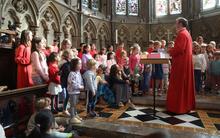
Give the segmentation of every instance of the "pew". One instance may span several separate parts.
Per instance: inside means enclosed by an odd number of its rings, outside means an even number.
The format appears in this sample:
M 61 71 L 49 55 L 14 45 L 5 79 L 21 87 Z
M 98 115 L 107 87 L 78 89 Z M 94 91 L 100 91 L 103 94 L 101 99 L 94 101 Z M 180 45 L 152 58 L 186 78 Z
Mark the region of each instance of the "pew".
M 17 136 L 21 134 L 26 129 L 26 125 L 28 120 L 32 113 L 32 111 L 28 111 L 33 109 L 33 103 L 35 98 L 41 97 L 45 96 L 45 94 L 47 91 L 47 85 L 45 84 L 46 85 L 42 85 L 25 88 L 5 91 L 0 92 L 0 122 L 2 125 L 6 133 L 7 138 L 8 137 Z M 23 106 L 25 106 L 24 109 L 30 109 L 26 111 L 25 112 L 24 116 L 21 116 L 19 111 L 20 107 L 20 102 L 24 100 L 22 99 L 27 99 L 28 102 Z

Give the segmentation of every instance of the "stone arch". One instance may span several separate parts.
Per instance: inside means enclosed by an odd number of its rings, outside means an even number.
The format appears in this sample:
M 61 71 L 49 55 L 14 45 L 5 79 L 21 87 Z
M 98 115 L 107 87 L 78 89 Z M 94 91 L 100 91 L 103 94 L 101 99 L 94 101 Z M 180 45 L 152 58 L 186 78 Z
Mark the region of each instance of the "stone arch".
M 126 49 L 129 50 L 129 47 L 130 43 L 129 45 L 130 39 L 130 33 L 128 27 L 124 25 L 120 25 L 118 28 L 118 41 L 120 42 L 124 42 L 125 46 Z
M 66 38 L 70 39 L 70 40 L 72 43 L 73 47 L 77 47 L 78 43 L 80 43 L 79 30 L 79 26 L 74 14 L 70 11 L 68 12 L 63 15 L 62 22 L 62 32 L 63 34 L 61 38 L 63 39 Z
M 146 34 L 145 30 L 142 26 L 138 26 L 134 31 L 133 33 L 134 35 L 132 41 L 134 43 L 138 43 L 142 48 L 144 43 L 144 38 L 146 38 L 145 34 Z
M 7 0 L 9 1 L 5 1 L 1 10 L 1 17 L 5 17 L 5 22 L 9 22 L 10 21 L 14 23 L 20 29 L 31 29 L 31 26 L 36 26 L 37 22 L 37 9 L 36 4 L 34 0 L 27 0 L 29 1 L 23 0 Z M 8 26 L 6 24 L 2 27 L 4 27 Z M 24 21 L 26 22 L 23 22 Z
M 40 35 L 44 33 L 45 37 L 47 40 L 47 44 L 50 45 L 52 44 L 54 39 L 60 40 L 60 21 L 61 17 L 59 13 L 60 13 L 56 7 L 53 3 L 49 1 L 50 2 L 46 2 L 39 10 L 40 15 L 39 17 L 39 27 L 41 27 L 40 25 L 43 25 L 44 30 L 38 30 L 38 35 Z
M 97 35 L 98 41 L 98 43 L 97 44 L 100 49 L 103 47 L 105 47 L 110 44 L 110 32 L 108 26 L 107 27 L 106 23 L 104 23 L 99 27 Z
M 91 19 L 88 19 L 88 20 L 85 26 L 84 27 L 84 32 L 87 32 L 88 34 L 88 43 L 96 43 L 96 38 L 97 40 L 96 35 L 97 37 L 97 31 L 96 27 L 94 23 Z
M 83 35 L 83 39 L 85 43 L 89 43 L 89 36 L 87 32 L 84 32 Z
M 124 40 L 120 38 L 126 38 L 126 40 L 129 40 L 130 38 L 130 33 L 128 27 L 124 25 L 122 25 L 118 27 L 118 37 L 122 40 Z

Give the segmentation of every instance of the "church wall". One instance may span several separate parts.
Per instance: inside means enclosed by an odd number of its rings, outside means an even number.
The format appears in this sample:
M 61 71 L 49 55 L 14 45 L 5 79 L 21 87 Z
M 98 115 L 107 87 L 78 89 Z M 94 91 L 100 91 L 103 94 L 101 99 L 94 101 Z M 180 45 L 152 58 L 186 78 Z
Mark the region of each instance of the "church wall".
M 2 29 L 7 29 L 9 21 L 17 26 L 20 32 L 24 29 L 30 29 L 35 35 L 44 36 L 47 40 L 48 45 L 51 45 L 54 39 L 61 41 L 65 38 L 71 39 L 74 47 L 78 47 L 80 42 L 93 43 L 97 44 L 97 48 L 105 47 L 108 45 L 116 43 L 116 29 L 118 32 L 118 42 L 122 41 L 125 42 L 127 50 L 135 42 L 139 43 L 141 47 L 145 48 L 149 39 L 158 40 L 164 39 L 167 40 L 172 40 L 175 35 L 175 19 L 179 16 L 156 18 L 153 12 L 152 0 L 146 1 L 140 1 L 139 14 L 138 16 L 120 16 L 115 14 L 114 4 L 112 1 L 104 0 L 101 1 L 101 7 L 100 11 L 95 12 L 90 9 L 84 9 L 80 13 L 77 0 L 24 0 L 0 0 L 0 7 L 1 8 L 0 17 L 4 17 L 4 24 L 0 24 Z M 220 30 L 219 26 L 220 20 L 220 16 L 218 12 L 214 15 L 206 16 L 206 14 L 200 13 L 199 2 L 186 1 L 183 6 L 183 16 L 190 20 L 190 26 L 192 35 L 194 39 L 199 35 L 203 35 L 206 41 L 214 40 L 220 43 Z
M 204 37 L 204 41 L 208 43 L 210 41 L 217 41 L 215 42 L 220 43 L 220 15 L 216 15 L 216 16 L 207 17 L 205 18 L 203 17 L 192 22 L 192 35 L 194 39 L 195 40 L 197 36 L 201 35 L 202 36 Z

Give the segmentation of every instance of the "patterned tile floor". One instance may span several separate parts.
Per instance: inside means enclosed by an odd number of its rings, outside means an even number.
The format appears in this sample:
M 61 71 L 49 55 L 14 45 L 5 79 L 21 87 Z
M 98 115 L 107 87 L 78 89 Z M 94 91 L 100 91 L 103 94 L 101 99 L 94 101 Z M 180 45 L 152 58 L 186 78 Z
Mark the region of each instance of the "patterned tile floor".
M 156 108 L 156 116 L 153 116 L 153 109 L 150 107 L 136 106 L 136 109 L 131 109 L 130 107 L 126 106 L 122 107 L 118 109 L 109 108 L 107 105 L 96 105 L 96 110 L 100 117 L 96 118 L 96 121 L 105 122 L 109 122 L 125 124 L 131 125 L 133 124 L 143 126 L 147 126 L 155 128 L 166 128 L 176 130 L 184 130 L 196 132 L 200 132 L 212 134 L 220 134 L 220 112 L 214 111 L 209 111 L 201 110 L 191 111 L 190 113 L 182 115 L 176 115 L 172 113 L 167 112 L 165 109 L 161 108 Z M 85 106 L 84 104 L 80 104 L 78 107 L 80 116 L 87 120 L 86 115 Z

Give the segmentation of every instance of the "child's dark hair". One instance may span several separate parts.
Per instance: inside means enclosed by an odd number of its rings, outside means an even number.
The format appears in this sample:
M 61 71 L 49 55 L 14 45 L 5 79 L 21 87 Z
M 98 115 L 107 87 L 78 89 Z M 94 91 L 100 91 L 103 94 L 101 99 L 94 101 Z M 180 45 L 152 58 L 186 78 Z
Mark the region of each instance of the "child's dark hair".
M 117 75 L 118 71 L 118 69 L 117 64 L 115 64 L 111 66 L 110 71 L 110 75 L 108 75 L 112 77 Z
M 44 134 L 46 134 L 48 130 L 52 127 L 52 125 L 54 122 L 55 121 L 52 113 L 49 109 L 42 109 L 44 110 L 40 110 L 35 117 L 35 121 L 36 125 L 34 129 L 29 136 L 29 138 L 42 138 Z
M 94 54 L 93 58 L 95 59 L 98 55 L 99 57 L 99 54 Z
M 21 33 L 20 44 L 26 45 L 28 41 L 27 36 L 32 32 L 28 30 L 23 30 Z
M 77 66 L 80 62 L 80 59 L 79 58 L 76 58 L 72 59 L 70 63 L 70 67 L 71 71 L 77 71 Z
M 54 62 L 58 60 L 58 54 L 56 52 L 52 52 L 49 56 L 48 59 L 48 63 Z
M 112 55 L 114 55 L 114 53 L 112 52 L 108 52 L 107 56 L 107 60 L 110 60 Z
M 107 67 L 105 65 L 101 64 L 101 66 L 100 64 L 98 68 L 100 68 L 103 72 L 104 74 L 106 71 Z
M 87 51 L 86 50 L 90 45 L 87 44 L 83 46 L 83 54 L 87 54 Z
M 43 38 L 41 37 L 34 37 L 32 41 L 32 45 L 31 49 L 32 47 L 31 52 L 33 52 L 37 51 L 38 53 L 37 46 L 35 46 L 41 42 Z

